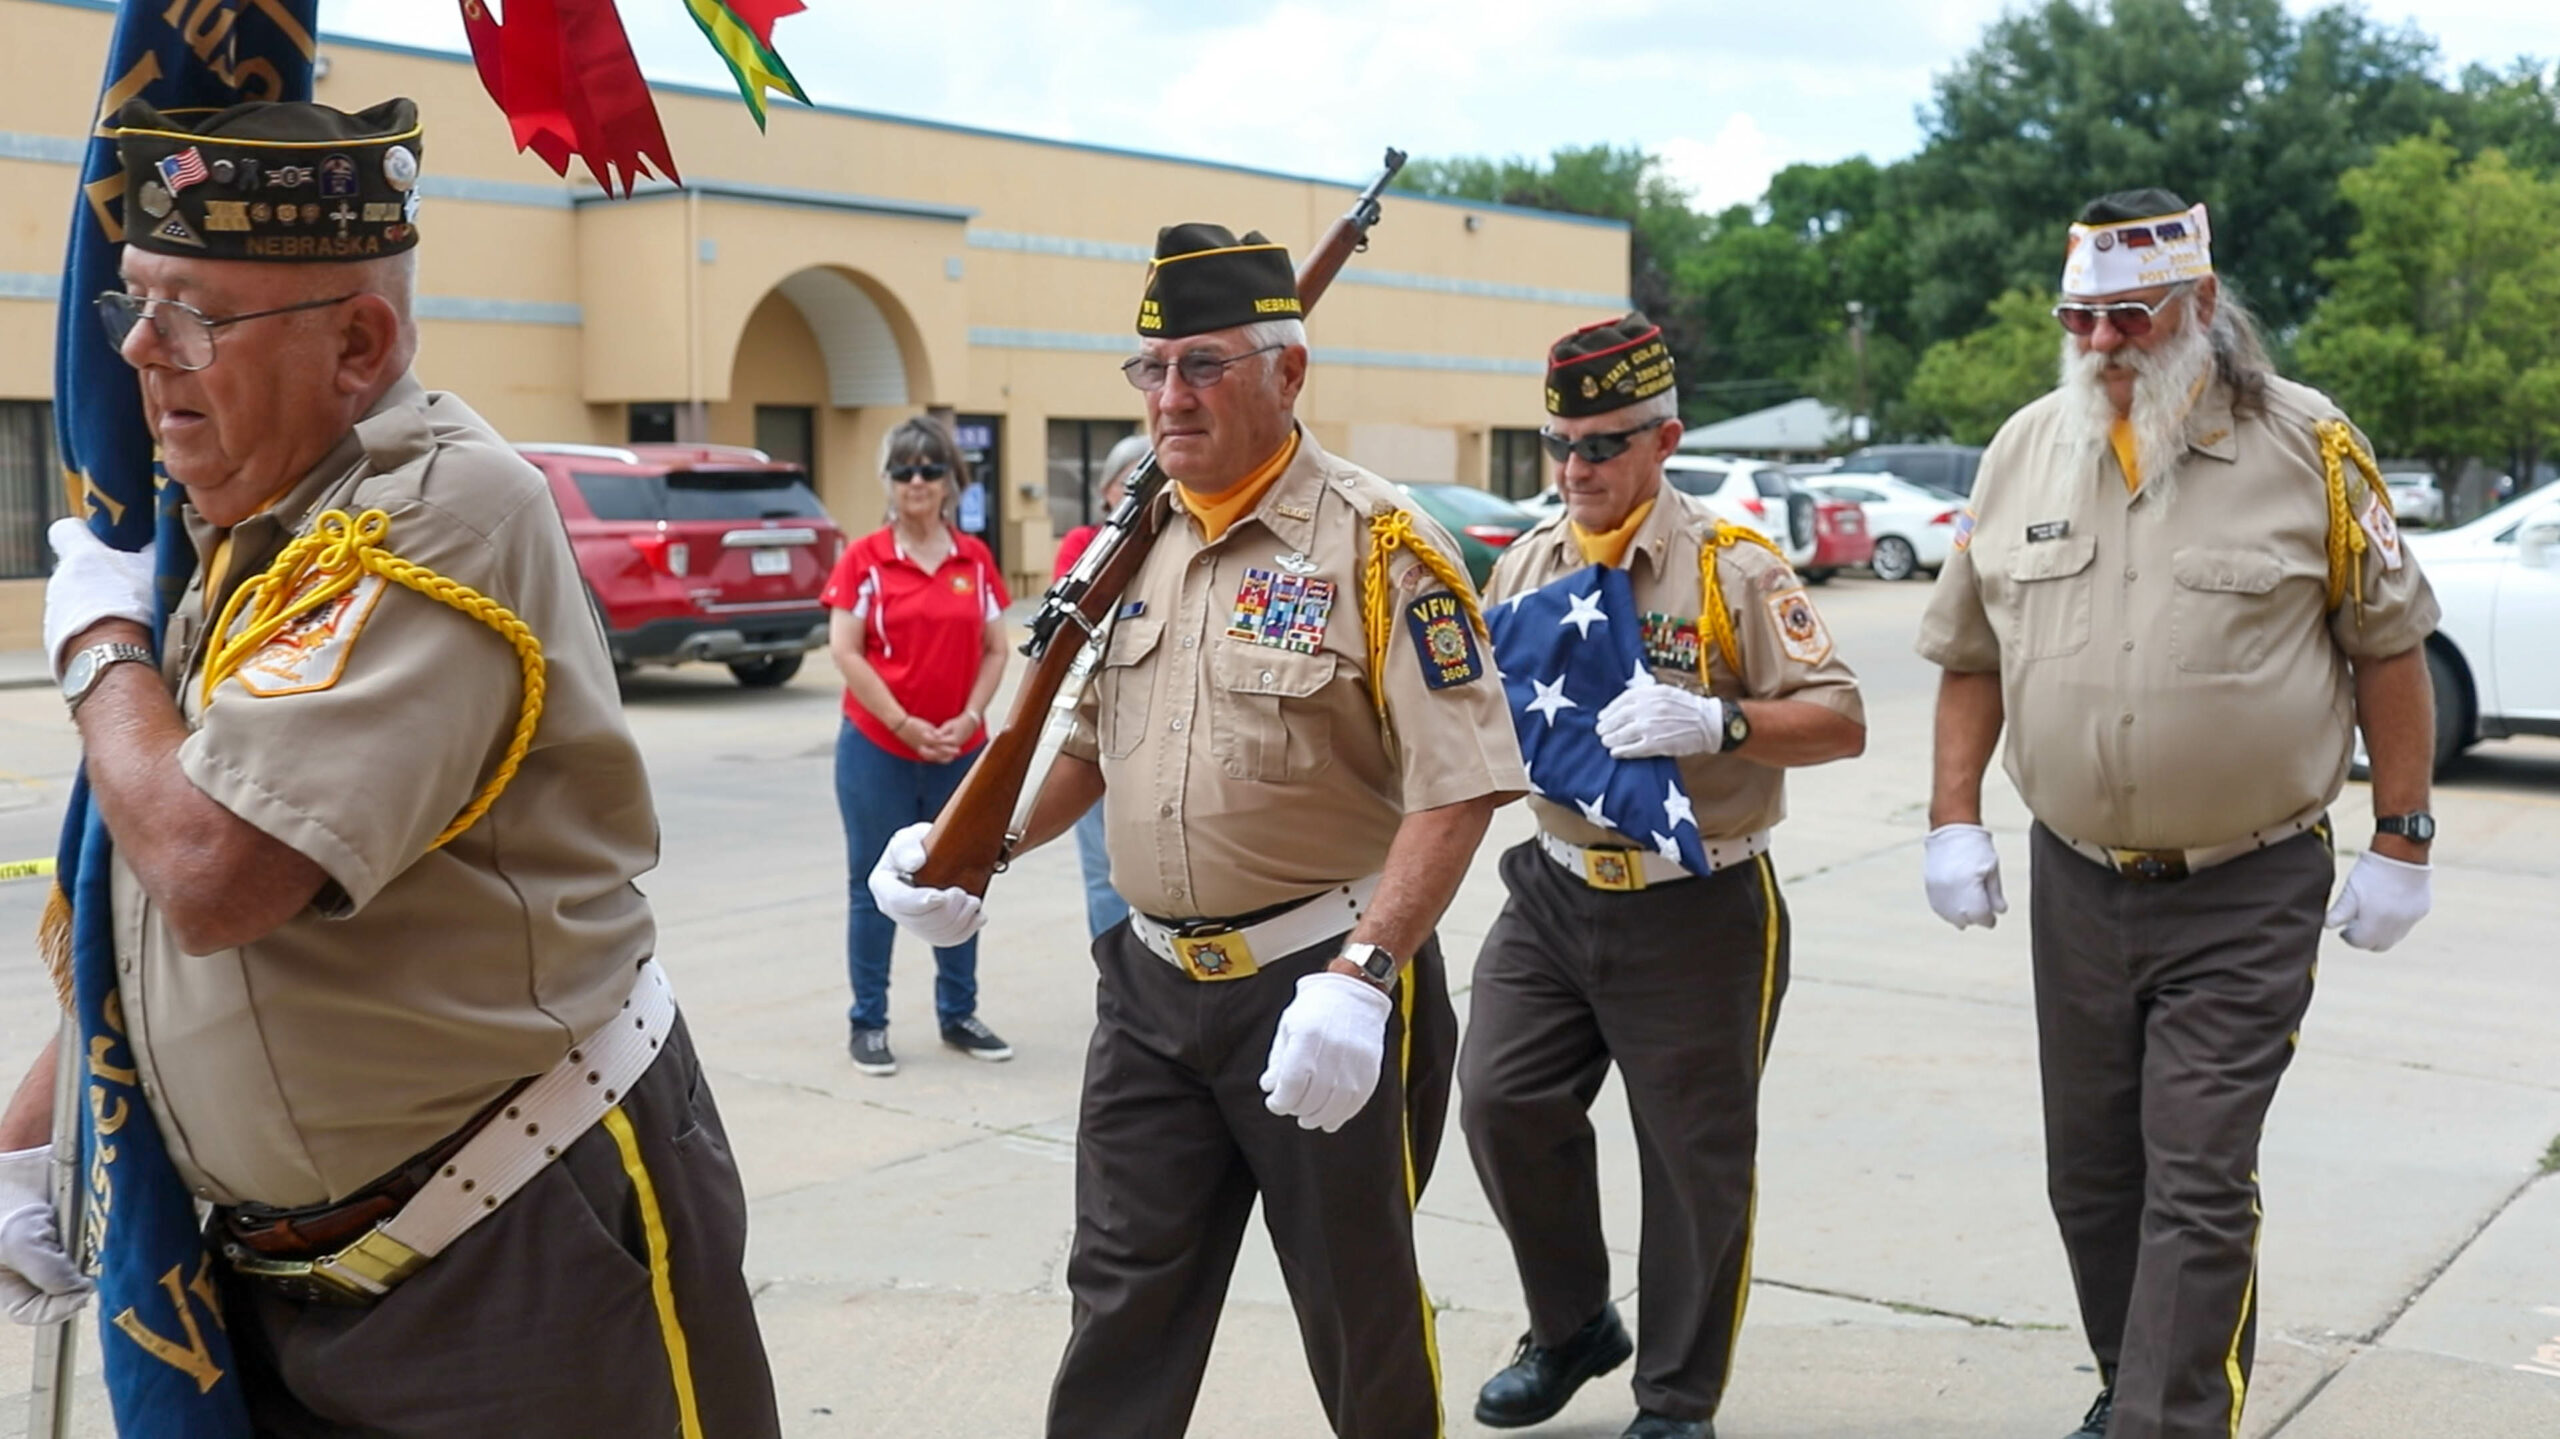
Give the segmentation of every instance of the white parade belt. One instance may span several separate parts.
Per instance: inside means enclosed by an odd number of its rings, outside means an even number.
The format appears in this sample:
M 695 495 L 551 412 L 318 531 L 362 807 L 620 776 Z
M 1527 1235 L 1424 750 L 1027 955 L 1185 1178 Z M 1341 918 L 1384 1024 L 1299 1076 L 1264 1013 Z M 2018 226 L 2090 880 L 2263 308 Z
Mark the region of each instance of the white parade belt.
M 1244 978 L 1257 972 L 1263 960 L 1277 960 L 1349 931 L 1365 911 L 1379 885 L 1381 876 L 1373 876 L 1329 889 L 1272 918 L 1239 928 L 1208 928 L 1196 922 L 1171 927 L 1133 910 L 1129 918 L 1133 935 L 1150 950 L 1201 982 Z
M 1697 877 L 1678 862 L 1646 847 L 1583 847 L 1541 829 L 1537 839 L 1540 849 L 1554 862 L 1592 888 L 1610 891 L 1631 891 Z M 1737 839 L 1701 842 L 1711 866 L 1720 870 L 1766 852 L 1770 848 L 1771 830 L 1764 829 Z
M 232 1267 L 313 1299 L 366 1303 L 380 1298 L 496 1210 L 624 1098 L 661 1052 L 678 1014 L 663 968 L 650 959 L 639 964 L 632 991 L 615 1017 L 572 1047 L 559 1064 L 515 1095 L 394 1214 L 337 1252 L 307 1261 L 270 1259 L 233 1247 L 226 1255 Z

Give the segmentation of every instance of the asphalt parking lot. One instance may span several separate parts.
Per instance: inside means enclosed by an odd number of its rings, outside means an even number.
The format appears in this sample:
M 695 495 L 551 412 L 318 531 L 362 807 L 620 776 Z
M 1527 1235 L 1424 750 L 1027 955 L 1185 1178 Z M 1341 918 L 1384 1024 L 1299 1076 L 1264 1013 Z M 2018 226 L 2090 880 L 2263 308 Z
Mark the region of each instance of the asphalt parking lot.
M 627 709 L 651 763 L 665 833 L 665 861 L 650 879 L 668 964 L 712 1072 L 752 1197 L 750 1265 L 794 1436 L 1035 1434 L 1065 1327 L 1073 1117 L 1092 987 L 1072 848 L 1038 852 L 996 881 L 981 968 L 983 1016 L 1019 1050 L 1012 1064 L 980 1065 L 934 1044 L 927 955 L 902 942 L 891 1014 L 904 1070 L 889 1080 L 856 1075 L 844 1054 L 844 861 L 830 778 L 838 688 L 818 664 L 778 691 L 744 692 L 716 667 L 641 675 Z M 2026 815 L 2000 778 L 1989 787 L 2014 913 L 1997 931 L 1956 934 L 1928 913 L 1919 884 L 1933 672 L 1907 648 L 1928 586 L 1846 576 L 1815 595 L 1868 694 L 1871 742 L 1864 758 L 1795 776 L 1775 853 L 1796 925 L 1794 971 L 1767 1083 L 1755 1288 L 1722 1433 L 1726 1439 L 2053 1439 L 2073 1424 L 2096 1386 L 2044 1200 L 2023 917 Z M 2560 1161 L 2560 741 L 2484 746 L 2441 785 L 2435 913 L 2402 948 L 2378 957 L 2336 946 L 2265 1142 L 2264 1317 L 2247 1436 L 2544 1439 L 2560 1430 L 2560 1183 L 2543 1172 Z M 1424 1273 L 1438 1302 L 1453 1434 L 1479 1433 L 1466 1415 L 1476 1385 L 1506 1359 L 1523 1323 L 1509 1260 L 1452 1129 L 1421 1214 Z M 1194 1435 L 1291 1439 L 1324 1434 L 1277 1268 L 1257 1235 L 1238 1271 Z M 0 690 L 0 860 L 51 853 L 77 744 L 53 693 Z M 1530 827 L 1517 806 L 1505 812 L 1442 929 L 1462 1015 L 1473 950 L 1501 901 L 1492 859 Z M 22 1066 L 53 1024 L 48 987 L 22 940 L 23 962 L 0 967 L 0 1066 Z M 1636 1209 L 1633 1148 L 1613 1089 L 1598 1124 L 1623 1296 L 1631 1296 Z M 1591 1385 L 1545 1435 L 1607 1439 L 1633 1412 L 1621 1373 Z M 0 933 L 32 935 L 43 885 L 0 885 Z M 27 1344 L 0 1334 L 0 1391 L 25 1392 Z M 2342 837 L 2370 832 L 2361 785 L 2336 807 Z M 21 1405 L 0 1399 L 0 1437 L 22 1433 Z M 104 1434 L 91 1393 L 83 1432 Z

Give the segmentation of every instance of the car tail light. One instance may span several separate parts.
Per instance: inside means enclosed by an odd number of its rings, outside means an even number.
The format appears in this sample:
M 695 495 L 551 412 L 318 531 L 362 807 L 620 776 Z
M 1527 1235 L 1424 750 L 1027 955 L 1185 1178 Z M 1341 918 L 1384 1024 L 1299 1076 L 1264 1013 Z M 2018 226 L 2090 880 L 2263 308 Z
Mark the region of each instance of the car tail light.
M 1755 497 L 1745 499 L 1741 501 L 1742 506 L 1756 519 L 1766 520 L 1767 515 L 1766 506 L 1761 499 Z
M 1506 526 L 1480 524 L 1462 527 L 1462 533 L 1494 548 L 1505 548 L 1516 539 L 1521 532 Z
M 689 568 L 689 546 L 683 541 L 672 541 L 663 533 L 630 535 L 627 541 L 660 573 L 673 577 L 685 577 Z
M 1933 517 L 1929 522 L 1932 526 L 1949 525 L 1954 524 L 1960 515 L 1960 511 L 1955 509 L 1949 509 Z

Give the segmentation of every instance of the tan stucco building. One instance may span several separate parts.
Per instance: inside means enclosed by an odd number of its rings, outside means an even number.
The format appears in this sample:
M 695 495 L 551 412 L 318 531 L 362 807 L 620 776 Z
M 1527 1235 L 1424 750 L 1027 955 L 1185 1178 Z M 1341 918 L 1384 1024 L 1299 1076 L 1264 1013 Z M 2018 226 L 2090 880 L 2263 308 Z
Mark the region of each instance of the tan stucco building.
M 1083 473 L 1143 412 L 1116 365 L 1134 349 L 1134 303 L 1157 226 L 1197 218 L 1263 230 L 1301 253 L 1349 204 L 1353 185 L 842 110 L 777 105 L 761 136 L 733 93 L 659 86 L 657 101 L 687 188 L 654 187 L 616 201 L 515 151 L 468 58 L 324 36 L 317 99 L 352 110 L 396 94 L 415 98 L 426 122 L 419 372 L 429 386 L 457 390 L 513 439 L 601 443 L 698 435 L 805 459 L 828 507 L 857 534 L 880 523 L 877 441 L 898 420 L 927 408 L 949 415 L 981 462 L 984 532 L 1023 591 L 1044 585 L 1057 529 L 1080 518 Z M 1539 358 L 1556 334 L 1625 307 L 1629 234 L 1614 223 L 1397 195 L 1371 249 L 1346 270 L 1311 322 L 1314 374 L 1301 410 L 1322 443 L 1394 479 L 1456 481 L 1522 493 L 1538 482 Z M 64 504 L 43 437 L 65 225 L 114 11 L 99 0 L 0 0 L 0 648 L 37 642 L 44 511 Z M 1375 155 L 1325 155 L 1308 161 L 1353 176 Z

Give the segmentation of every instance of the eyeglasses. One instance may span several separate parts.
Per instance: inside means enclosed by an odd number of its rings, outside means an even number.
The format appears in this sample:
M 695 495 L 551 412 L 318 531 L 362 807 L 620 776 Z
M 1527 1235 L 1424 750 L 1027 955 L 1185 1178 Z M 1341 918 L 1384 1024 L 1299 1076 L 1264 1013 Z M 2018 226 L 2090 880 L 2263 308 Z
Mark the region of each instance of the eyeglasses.
M 2054 306 L 2051 313 L 2069 334 L 2085 337 L 2093 333 L 2102 318 L 2120 334 L 2128 339 L 2145 337 L 2153 330 L 2156 316 L 2184 295 L 2182 291 L 2171 294 L 2155 304 L 2127 301 L 2104 305 L 2064 302 Z
M 1580 456 L 1587 464 L 1598 465 L 1613 460 L 1628 450 L 1636 437 L 1658 428 L 1664 421 L 1657 421 L 1620 431 L 1594 433 L 1576 437 L 1566 437 L 1542 429 L 1538 435 L 1549 459 L 1558 464 L 1564 464 L 1570 456 Z
M 887 470 L 887 477 L 894 483 L 907 483 L 919 481 L 939 482 L 945 479 L 949 473 L 948 467 L 939 463 L 913 463 L 893 466 Z
M 1141 355 L 1125 361 L 1121 369 L 1133 387 L 1143 392 L 1153 393 L 1162 389 L 1170 372 L 1178 372 L 1187 387 L 1197 390 L 1212 387 L 1220 383 L 1229 367 L 1246 359 L 1285 348 L 1283 344 L 1272 344 L 1225 358 L 1206 351 L 1195 351 L 1185 354 L 1171 364 L 1159 358 Z
M 174 369 L 190 372 L 204 370 L 215 359 L 214 330 L 256 319 L 332 306 L 358 297 L 355 293 L 229 316 L 211 317 L 183 302 L 110 291 L 98 295 L 97 309 L 110 343 L 121 354 L 133 330 L 147 318 Z

